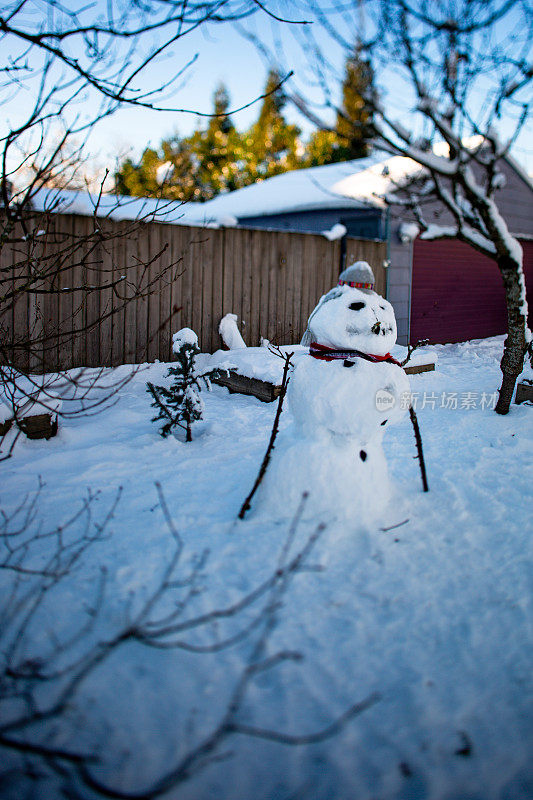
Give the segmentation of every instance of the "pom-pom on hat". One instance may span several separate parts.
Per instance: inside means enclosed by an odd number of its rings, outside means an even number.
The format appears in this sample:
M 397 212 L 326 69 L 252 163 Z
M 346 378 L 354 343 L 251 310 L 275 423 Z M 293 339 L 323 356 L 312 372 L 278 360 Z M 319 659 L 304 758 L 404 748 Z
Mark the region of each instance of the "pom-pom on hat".
M 342 272 L 339 277 L 338 285 L 347 285 L 354 288 L 374 290 L 375 280 L 373 272 L 369 264 L 365 261 L 357 261 Z

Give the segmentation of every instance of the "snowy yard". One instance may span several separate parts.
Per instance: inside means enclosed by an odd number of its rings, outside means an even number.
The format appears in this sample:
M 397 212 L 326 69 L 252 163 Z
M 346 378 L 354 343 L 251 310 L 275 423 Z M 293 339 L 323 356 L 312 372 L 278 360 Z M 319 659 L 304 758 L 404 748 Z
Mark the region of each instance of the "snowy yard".
M 281 598 L 276 625 L 266 641 L 266 655 L 297 650 L 304 660 L 287 659 L 250 680 L 238 717 L 240 725 L 299 736 L 322 730 L 351 706 L 372 697 L 369 707 L 342 726 L 336 736 L 301 747 L 235 732 L 210 753 L 202 770 L 167 793 L 170 798 L 233 800 L 342 800 L 526 800 L 533 797 L 532 748 L 531 509 L 533 410 L 523 404 L 501 418 L 491 408 L 501 375 L 499 368 L 503 337 L 430 349 L 438 354 L 437 371 L 409 377 L 424 442 L 430 492 L 423 494 L 410 421 L 387 430 L 384 443 L 395 494 L 384 526 L 367 531 L 331 520 L 318 539 L 302 571 L 293 575 Z M 11 459 L 2 464 L 1 505 L 9 513 L 44 482 L 31 530 L 55 528 L 80 507 L 88 487 L 99 494 L 93 505 L 95 521 L 103 520 L 121 486 L 123 491 L 105 535 L 86 550 L 33 618 L 23 657 L 35 659 L 50 651 L 53 635 L 62 641 L 84 625 L 98 589 L 102 567 L 107 571 L 105 591 L 94 628 L 73 649 L 81 654 L 90 642 L 109 640 L 136 612 L 161 579 L 175 546 L 158 498 L 157 481 L 185 548 L 176 575 L 184 579 L 195 570 L 196 582 L 185 617 L 229 606 L 275 573 L 286 542 L 297 555 L 316 529 L 302 520 L 291 543 L 287 525 L 253 517 L 237 522 L 236 515 L 254 480 L 268 440 L 276 406 L 217 387 L 203 394 L 207 412 L 203 433 L 190 444 L 157 435 L 145 381 L 161 383 L 168 365 L 154 364 L 138 371 L 113 405 L 95 416 L 61 420 L 58 437 L 47 441 L 20 440 Z M 264 608 L 265 595 L 244 611 L 184 637 L 190 644 L 207 647 L 250 626 L 250 636 L 219 652 L 152 649 L 127 641 L 79 685 L 76 701 L 65 709 L 62 723 L 32 730 L 32 740 L 98 754 L 103 766 L 93 767 L 94 775 L 117 790 L 138 793 L 169 771 L 218 725 L 262 627 L 251 623 Z M 6 798 L 21 798 L 20 785 L 7 771 L 0 779 L 0 794 Z M 174 585 L 160 612 L 169 613 L 191 586 Z M 36 796 L 44 800 L 60 796 L 55 777 L 42 782 Z M 2 574 L 4 596 L 8 597 L 14 574 Z M 21 709 L 6 702 L 3 714 L 15 717 Z M 16 756 L 9 755 L 5 769 L 16 766 Z

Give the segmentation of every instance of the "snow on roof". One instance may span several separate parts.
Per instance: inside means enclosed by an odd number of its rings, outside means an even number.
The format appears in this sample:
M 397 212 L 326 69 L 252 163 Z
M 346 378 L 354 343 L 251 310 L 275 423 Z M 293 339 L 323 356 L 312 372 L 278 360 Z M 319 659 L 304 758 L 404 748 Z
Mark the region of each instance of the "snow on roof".
M 408 177 L 423 170 L 421 166 L 410 158 L 399 156 L 394 156 L 368 165 L 364 170 L 353 172 L 333 185 L 332 190 L 338 194 L 347 197 L 351 197 L 381 207 L 386 206 L 382 197 L 397 188 Z
M 193 202 L 185 203 L 160 199 L 110 195 L 97 196 L 84 192 L 49 189 L 42 189 L 34 195 L 34 204 L 37 209 L 92 216 L 98 203 L 98 216 L 121 220 L 140 220 L 205 227 L 231 227 L 251 217 L 316 210 L 347 208 L 359 209 L 368 207 L 381 208 L 385 206 L 384 196 L 393 191 L 408 178 L 424 170 L 418 163 L 404 156 L 390 156 L 382 151 L 376 151 L 367 158 L 287 172 L 232 192 L 222 194 L 204 203 Z M 513 168 L 525 175 L 510 158 L 506 157 Z
M 97 216 L 128 220 L 139 219 L 175 224 L 206 226 L 236 225 L 238 221 L 249 217 L 319 209 L 358 208 L 382 205 L 373 192 L 383 185 L 390 186 L 390 181 L 376 181 L 387 162 L 379 161 L 376 155 L 367 158 L 284 173 L 235 191 L 220 195 L 204 203 L 193 202 L 185 203 L 160 199 L 110 195 L 97 196 L 86 192 L 51 189 L 40 189 L 33 199 L 35 209 L 92 216 L 98 204 Z M 357 193 L 351 181 L 358 175 L 366 176 L 357 182 Z
M 36 192 L 32 199 L 35 210 L 41 211 L 88 216 L 93 216 L 95 212 L 98 217 L 105 217 L 117 220 L 141 220 L 162 222 L 178 224 L 191 224 L 185 218 L 186 204 L 179 201 L 170 201 L 165 199 L 143 198 L 106 194 L 100 196 L 84 191 L 76 191 L 59 189 L 43 188 Z
M 382 151 L 375 151 L 370 157 L 284 173 L 235 191 L 221 195 L 201 205 L 205 218 L 218 219 L 229 214 L 241 220 L 251 217 L 323 209 L 385 207 L 383 196 L 397 188 L 406 179 L 424 168 L 408 157 L 391 156 Z
M 240 219 L 256 216 L 313 210 L 317 209 L 358 208 L 376 204 L 376 199 L 368 192 L 357 198 L 337 190 L 337 186 L 356 172 L 358 173 L 376 163 L 376 156 L 368 158 L 309 168 L 290 171 L 255 183 L 247 187 L 220 195 L 202 205 L 204 212 L 217 218 L 224 214 L 230 214 Z

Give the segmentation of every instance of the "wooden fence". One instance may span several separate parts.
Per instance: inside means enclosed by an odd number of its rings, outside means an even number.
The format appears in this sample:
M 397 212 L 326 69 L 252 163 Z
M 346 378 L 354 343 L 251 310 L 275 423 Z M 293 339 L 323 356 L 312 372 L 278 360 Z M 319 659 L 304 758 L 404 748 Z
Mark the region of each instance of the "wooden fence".
M 115 366 L 119 364 L 171 359 L 171 334 L 184 326 L 190 327 L 198 333 L 201 350 L 212 352 L 221 346 L 218 327 L 221 317 L 230 311 L 238 316 L 243 337 L 249 346 L 259 345 L 261 336 L 280 344 L 300 341 L 309 315 L 320 296 L 336 284 L 344 255 L 340 240 L 331 242 L 321 235 L 239 228 L 207 229 L 157 223 L 137 223 L 59 214 L 50 216 L 39 238 L 31 237 L 31 254 L 24 241 L 2 248 L 1 266 L 4 276 L 11 270 L 14 287 L 23 285 L 29 270 L 46 264 L 48 293 L 22 292 L 0 318 L 3 330 L 11 331 L 12 345 L 10 358 L 19 368 L 46 371 L 82 366 Z M 386 243 L 345 238 L 345 264 L 361 259 L 368 261 L 375 271 L 378 292 L 385 294 Z M 32 341 L 31 350 L 23 342 Z

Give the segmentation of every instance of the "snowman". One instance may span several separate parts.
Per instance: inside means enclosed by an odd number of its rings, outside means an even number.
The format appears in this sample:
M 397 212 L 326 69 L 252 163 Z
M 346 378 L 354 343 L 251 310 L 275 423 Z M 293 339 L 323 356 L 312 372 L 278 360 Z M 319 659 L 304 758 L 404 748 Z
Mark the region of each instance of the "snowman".
M 370 265 L 360 260 L 341 273 L 338 285 L 322 297 L 310 317 L 302 343 L 310 349 L 299 357 L 288 387 L 287 398 L 291 421 L 279 436 L 258 499 L 258 507 L 274 517 L 293 515 L 305 491 L 308 495 L 305 505 L 304 518 L 326 521 L 344 519 L 368 527 L 378 523 L 391 494 L 382 440 L 386 427 L 402 419 L 406 412 L 400 398 L 410 390 L 407 378 L 399 363 L 389 354 L 398 336 L 393 307 L 374 291 L 374 278 Z

